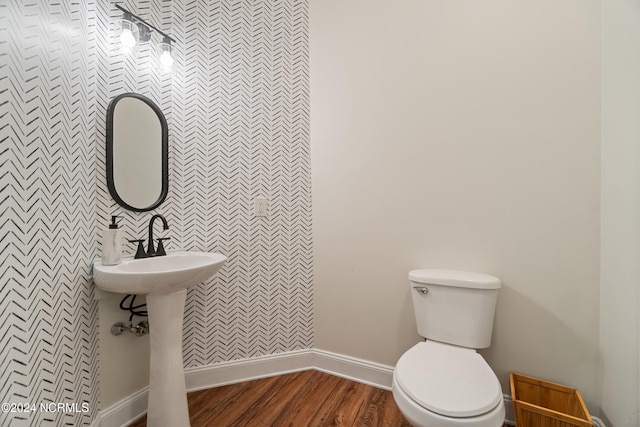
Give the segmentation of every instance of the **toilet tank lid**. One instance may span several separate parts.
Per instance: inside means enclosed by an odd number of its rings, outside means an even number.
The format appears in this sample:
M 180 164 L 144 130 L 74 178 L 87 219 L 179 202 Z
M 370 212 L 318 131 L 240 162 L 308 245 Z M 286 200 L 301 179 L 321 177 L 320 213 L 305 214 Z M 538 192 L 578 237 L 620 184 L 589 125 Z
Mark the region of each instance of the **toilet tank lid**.
M 426 284 L 479 289 L 497 289 L 501 287 L 501 282 L 499 278 L 486 274 L 466 271 L 439 269 L 418 269 L 409 272 L 409 280 L 412 282 Z

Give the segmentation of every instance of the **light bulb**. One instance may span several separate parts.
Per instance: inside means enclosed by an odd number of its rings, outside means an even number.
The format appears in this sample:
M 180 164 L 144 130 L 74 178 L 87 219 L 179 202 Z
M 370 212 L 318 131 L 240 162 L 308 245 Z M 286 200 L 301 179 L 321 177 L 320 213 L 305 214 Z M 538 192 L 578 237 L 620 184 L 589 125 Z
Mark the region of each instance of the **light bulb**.
M 137 36 L 136 38 L 137 31 L 137 27 L 130 21 L 125 18 L 122 22 L 122 30 L 120 36 L 120 41 L 122 46 L 126 49 L 132 49 L 136 45 L 137 41 Z
M 163 71 L 167 71 L 171 70 L 174 60 L 171 53 L 172 48 L 169 40 L 166 37 L 161 45 L 160 43 L 161 51 L 160 59 L 159 59 L 161 67 Z
M 120 38 L 121 44 L 122 42 L 123 47 L 130 49 L 134 47 L 136 45 L 136 41 L 130 29 L 123 29 Z
M 174 60 L 169 51 L 165 51 L 161 54 L 160 58 L 160 62 L 163 69 L 169 69 L 172 67 Z

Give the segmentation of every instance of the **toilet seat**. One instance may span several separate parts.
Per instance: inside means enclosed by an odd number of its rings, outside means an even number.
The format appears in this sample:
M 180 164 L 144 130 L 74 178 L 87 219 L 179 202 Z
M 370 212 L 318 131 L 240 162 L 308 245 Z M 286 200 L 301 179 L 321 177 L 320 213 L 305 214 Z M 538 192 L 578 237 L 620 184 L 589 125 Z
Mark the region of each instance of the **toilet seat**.
M 501 387 L 497 378 L 487 363 L 475 350 L 432 341 L 426 341 L 417 344 L 402 355 L 395 368 L 395 378 L 398 385 L 415 403 L 430 411 L 443 416 L 457 418 L 478 416 L 493 410 L 503 399 Z

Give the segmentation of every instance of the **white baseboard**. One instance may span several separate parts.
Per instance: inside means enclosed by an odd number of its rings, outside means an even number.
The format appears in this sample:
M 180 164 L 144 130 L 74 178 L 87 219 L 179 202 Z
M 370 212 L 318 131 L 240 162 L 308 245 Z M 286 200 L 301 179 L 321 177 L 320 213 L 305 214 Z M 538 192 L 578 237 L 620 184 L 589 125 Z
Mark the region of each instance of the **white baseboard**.
M 383 389 L 387 390 L 391 390 L 393 374 L 393 367 L 365 360 L 326 351 L 317 349 L 312 349 L 313 363 L 312 368 L 324 372 L 337 376 Z
M 188 391 L 194 391 L 295 372 L 313 369 L 390 391 L 394 367 L 318 349 L 308 349 L 227 362 L 207 366 L 185 369 L 185 378 Z M 148 386 L 100 412 L 97 427 L 123 427 L 145 414 L 147 407 Z M 506 423 L 514 425 L 513 407 L 510 396 L 505 394 Z
M 312 369 L 312 350 L 299 350 L 289 352 L 246 359 L 223 362 L 218 364 L 185 369 L 185 375 L 187 391 L 194 391 L 263 378 Z
M 145 414 L 147 410 L 148 390 L 148 386 L 140 390 L 121 400 L 115 404 L 104 410 L 100 411 L 98 427 L 124 427 Z

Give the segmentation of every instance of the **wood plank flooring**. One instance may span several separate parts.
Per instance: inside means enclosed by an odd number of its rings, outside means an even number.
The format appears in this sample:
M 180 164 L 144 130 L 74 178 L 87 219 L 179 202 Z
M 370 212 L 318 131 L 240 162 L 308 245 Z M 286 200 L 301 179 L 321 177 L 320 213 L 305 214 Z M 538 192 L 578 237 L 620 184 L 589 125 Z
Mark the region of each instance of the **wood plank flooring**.
M 318 427 L 323 426 L 348 427 L 411 427 L 402 415 L 396 405 L 391 392 L 341 378 L 314 370 L 300 372 L 188 393 L 189 414 L 192 427 Z M 146 427 L 146 416 L 129 425 L 129 427 Z
M 313 370 L 301 372 L 225 386 L 189 393 L 188 398 L 190 417 L 192 427 L 305 427 L 320 426 L 397 427 L 411 427 L 399 411 L 390 392 Z M 146 416 L 132 423 L 129 427 L 146 427 Z

